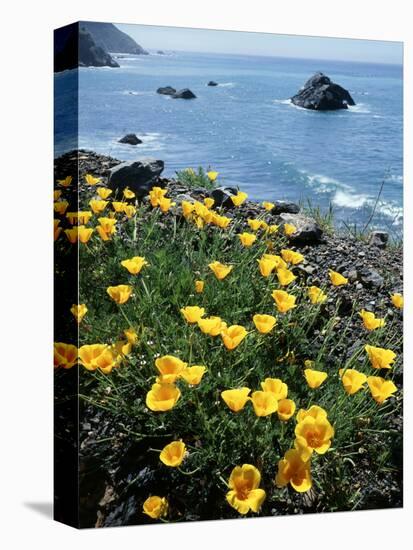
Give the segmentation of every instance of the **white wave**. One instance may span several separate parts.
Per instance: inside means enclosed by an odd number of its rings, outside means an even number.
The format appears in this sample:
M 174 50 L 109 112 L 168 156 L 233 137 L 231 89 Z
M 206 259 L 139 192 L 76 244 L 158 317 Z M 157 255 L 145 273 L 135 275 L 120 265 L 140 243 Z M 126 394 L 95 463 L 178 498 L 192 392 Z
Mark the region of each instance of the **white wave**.
M 396 183 L 403 183 L 403 175 L 392 174 L 389 176 L 389 180 Z
M 333 204 L 341 208 L 356 209 L 366 208 L 371 209 L 375 208 L 375 212 L 390 219 L 392 225 L 401 225 L 403 222 L 403 207 L 396 204 L 395 202 L 382 200 L 376 204 L 376 198 L 364 194 L 360 194 L 353 192 L 348 192 L 341 190 L 337 190 L 332 200 Z
M 349 111 L 355 113 L 363 114 L 367 114 L 371 113 L 371 112 L 368 105 L 364 103 L 359 103 L 353 106 L 349 105 L 348 108 Z
M 219 83 L 218 86 L 221 87 L 234 87 L 236 84 L 233 82 L 226 82 L 224 83 Z
M 272 102 L 276 104 L 281 104 L 290 105 L 292 103 L 291 100 L 292 99 L 276 99 Z
M 339 207 L 346 208 L 360 208 L 368 204 L 369 197 L 366 195 L 353 193 L 342 190 L 337 190 L 333 198 L 332 199 L 332 203 Z
M 153 94 L 153 92 L 152 91 L 148 91 L 130 90 L 124 90 L 118 93 L 125 95 L 133 95 L 137 96 Z

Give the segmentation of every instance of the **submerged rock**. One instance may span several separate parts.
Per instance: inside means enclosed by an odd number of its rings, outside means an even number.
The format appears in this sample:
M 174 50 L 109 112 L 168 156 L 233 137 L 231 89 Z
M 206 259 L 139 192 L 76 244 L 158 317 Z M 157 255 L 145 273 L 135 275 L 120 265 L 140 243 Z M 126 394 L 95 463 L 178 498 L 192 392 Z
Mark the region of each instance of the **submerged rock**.
M 186 88 L 175 92 L 172 96 L 174 98 L 188 99 L 192 99 L 196 98 L 196 96 L 190 89 Z
M 356 105 L 349 92 L 339 85 L 332 82 L 329 77 L 320 72 L 318 72 L 306 82 L 302 89 L 295 95 L 291 99 L 292 103 L 303 108 L 314 110 L 328 110 L 347 109 L 349 105 Z
M 145 196 L 152 188 L 155 184 L 162 187 L 161 183 L 158 179 L 164 168 L 164 162 L 153 158 L 145 158 L 134 161 L 124 162 L 114 167 L 110 170 L 108 182 L 108 187 L 114 190 L 122 191 L 127 187 L 133 191 L 139 198 Z
M 141 140 L 133 133 L 126 135 L 119 140 L 119 143 L 129 144 L 132 145 L 136 145 L 142 143 L 142 140 Z
M 207 85 L 208 86 L 215 87 L 213 86 L 218 86 L 218 83 L 214 81 L 209 81 Z
M 166 86 L 164 87 L 160 87 L 155 91 L 159 94 L 164 95 L 171 95 L 171 96 L 176 93 L 176 89 L 170 86 Z

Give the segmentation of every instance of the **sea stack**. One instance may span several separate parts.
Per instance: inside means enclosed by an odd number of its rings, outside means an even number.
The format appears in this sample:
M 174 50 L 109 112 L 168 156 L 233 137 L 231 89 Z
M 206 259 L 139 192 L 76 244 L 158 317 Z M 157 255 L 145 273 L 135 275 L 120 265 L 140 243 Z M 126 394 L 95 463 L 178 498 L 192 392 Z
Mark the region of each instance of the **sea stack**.
M 355 103 L 349 92 L 338 84 L 332 82 L 330 78 L 322 73 L 318 72 L 308 80 L 300 91 L 291 98 L 292 103 L 300 107 L 312 110 L 326 111 L 330 110 L 347 109 L 349 105 L 353 106 Z

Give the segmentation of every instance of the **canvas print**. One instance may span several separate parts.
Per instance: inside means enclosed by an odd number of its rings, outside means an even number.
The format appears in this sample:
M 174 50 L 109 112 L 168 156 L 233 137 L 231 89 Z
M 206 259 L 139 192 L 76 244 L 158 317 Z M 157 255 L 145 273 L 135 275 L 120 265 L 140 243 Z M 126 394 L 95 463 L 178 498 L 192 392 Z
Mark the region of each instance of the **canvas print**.
M 396 508 L 402 506 L 403 378 L 403 43 L 105 23 L 83 21 L 56 30 L 54 44 L 55 136 L 54 179 L 55 341 L 54 345 L 55 423 L 55 519 L 78 528 L 104 527 Z

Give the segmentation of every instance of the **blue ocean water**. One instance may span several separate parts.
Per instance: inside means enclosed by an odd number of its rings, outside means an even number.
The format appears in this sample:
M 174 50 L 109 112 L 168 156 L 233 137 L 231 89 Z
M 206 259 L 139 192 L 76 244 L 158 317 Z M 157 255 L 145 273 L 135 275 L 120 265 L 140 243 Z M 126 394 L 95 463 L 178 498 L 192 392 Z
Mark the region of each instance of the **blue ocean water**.
M 375 226 L 389 230 L 395 235 L 401 235 L 403 216 L 402 207 L 403 193 L 403 75 L 401 66 L 336 61 L 293 59 L 237 55 L 177 52 L 169 55 L 125 56 L 118 58 L 120 69 L 100 68 L 79 69 L 79 146 L 126 160 L 150 155 L 165 161 L 165 175 L 172 176 L 180 169 L 201 166 L 219 171 L 221 183 L 238 186 L 256 200 L 286 199 L 296 201 L 310 199 L 311 203 L 326 209 L 332 204 L 337 222 L 356 223 L 360 228 L 369 218 L 384 180 L 384 184 L 376 207 Z M 346 111 L 316 112 L 294 107 L 289 100 L 315 71 L 321 71 L 350 91 L 357 105 Z M 56 156 L 73 147 L 65 135 L 65 106 L 74 82 L 74 70 L 55 75 L 56 95 Z M 178 89 L 188 87 L 197 95 L 195 100 L 176 100 L 155 93 L 157 87 L 170 85 Z M 144 142 L 136 147 L 118 143 L 119 138 L 130 132 L 136 133 Z M 205 86 L 209 80 L 218 81 L 218 87 Z

